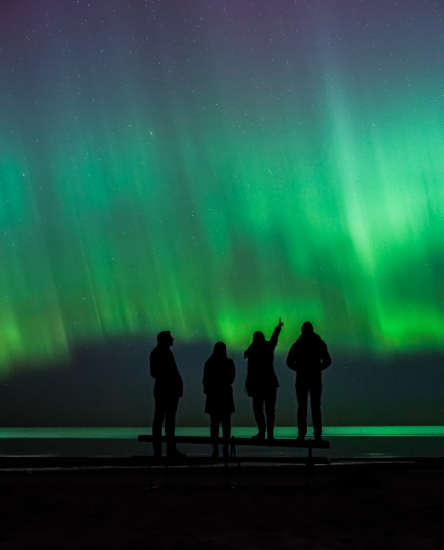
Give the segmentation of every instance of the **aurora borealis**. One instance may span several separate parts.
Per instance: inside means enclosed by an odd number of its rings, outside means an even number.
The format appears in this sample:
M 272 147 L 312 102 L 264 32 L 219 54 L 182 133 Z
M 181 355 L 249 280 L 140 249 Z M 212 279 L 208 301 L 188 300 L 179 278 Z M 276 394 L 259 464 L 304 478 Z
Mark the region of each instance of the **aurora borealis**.
M 440 350 L 444 348 L 444 56 L 444 5 L 438 1 L 337 1 L 183 0 L 171 1 L 115 0 L 6 0 L 0 4 L 0 372 L 4 377 L 19 365 L 65 360 L 81 343 L 171 329 L 179 342 L 213 342 L 220 338 L 237 351 L 247 348 L 252 331 L 262 327 L 270 333 L 279 316 L 286 322 L 280 346 L 287 350 L 305 319 L 311 319 L 332 348 L 379 355 Z

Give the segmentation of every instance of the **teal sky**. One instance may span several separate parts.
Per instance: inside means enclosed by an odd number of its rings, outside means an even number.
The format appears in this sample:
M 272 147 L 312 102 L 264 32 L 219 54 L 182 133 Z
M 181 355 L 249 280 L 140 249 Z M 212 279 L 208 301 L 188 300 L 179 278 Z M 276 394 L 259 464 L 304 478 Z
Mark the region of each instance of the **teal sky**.
M 0 8 L 0 234 L 0 372 L 7 374 L 20 365 L 66 360 L 81 343 L 171 329 L 178 340 L 190 343 L 223 339 L 231 349 L 244 350 L 257 327 L 270 332 L 280 315 L 286 323 L 280 346 L 283 352 L 297 336 L 301 322 L 309 318 L 332 348 L 383 354 L 443 349 L 444 345 L 444 259 L 442 241 L 444 230 L 444 6 L 437 2 L 341 2 L 335 9 L 327 2 L 142 2 L 79 2 L 47 0 L 43 11 L 23 0 Z

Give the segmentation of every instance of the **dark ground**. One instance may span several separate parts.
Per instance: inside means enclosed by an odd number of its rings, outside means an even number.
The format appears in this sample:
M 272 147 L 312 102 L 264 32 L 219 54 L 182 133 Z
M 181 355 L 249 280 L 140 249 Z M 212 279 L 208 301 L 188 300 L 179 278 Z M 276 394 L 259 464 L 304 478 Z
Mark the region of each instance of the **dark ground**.
M 222 469 L 171 469 L 165 486 L 165 477 L 158 469 L 151 475 L 140 469 L 120 470 L 0 472 L 0 549 L 69 549 L 106 548 L 198 550 L 247 549 L 343 549 L 444 549 L 444 461 L 435 461 L 428 464 L 373 464 L 318 466 L 313 475 L 307 477 L 303 466 L 259 467 L 242 466 L 240 475 L 232 475 L 231 483 L 241 482 L 236 489 L 228 487 Z M 150 490 L 150 479 L 161 486 Z

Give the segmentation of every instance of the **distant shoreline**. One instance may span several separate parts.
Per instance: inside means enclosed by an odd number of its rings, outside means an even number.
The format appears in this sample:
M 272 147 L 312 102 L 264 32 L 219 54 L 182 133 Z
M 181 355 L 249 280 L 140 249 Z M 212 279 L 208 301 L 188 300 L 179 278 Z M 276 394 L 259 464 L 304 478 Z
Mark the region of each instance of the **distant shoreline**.
M 47 426 L 25 427 L 6 427 L 0 427 L 0 439 L 104 439 L 132 439 L 143 433 L 151 434 L 151 426 L 87 426 L 83 427 L 65 426 L 55 427 Z M 388 426 L 382 425 L 378 426 L 324 426 L 323 431 L 325 437 L 444 437 L 444 425 L 406 425 Z M 208 426 L 178 426 L 176 430 L 177 435 L 199 435 L 208 433 Z M 297 426 L 277 426 L 276 431 L 276 437 L 297 437 Z M 233 435 L 241 437 L 247 437 L 252 435 L 256 432 L 256 428 L 252 426 L 233 426 Z M 308 437 L 311 437 L 310 427 Z

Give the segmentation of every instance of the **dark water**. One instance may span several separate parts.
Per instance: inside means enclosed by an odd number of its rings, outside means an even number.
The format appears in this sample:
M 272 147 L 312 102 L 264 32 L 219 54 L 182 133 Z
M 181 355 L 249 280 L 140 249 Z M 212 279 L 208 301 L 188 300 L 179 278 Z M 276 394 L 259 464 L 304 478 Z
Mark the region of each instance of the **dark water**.
M 149 434 L 151 429 L 142 427 L 127 427 L 65 428 L 0 428 L 0 455 L 16 456 L 47 455 L 64 457 L 71 456 L 106 456 L 121 457 L 151 455 L 151 444 L 137 443 L 137 435 L 142 434 Z M 369 458 L 414 457 L 444 457 L 444 426 L 362 426 L 358 427 L 326 427 L 323 436 L 331 442 L 331 448 L 327 450 L 316 450 L 316 456 L 327 456 L 331 458 Z M 268 457 L 305 456 L 306 451 L 302 449 L 242 447 L 239 454 L 246 457 L 264 456 Z M 208 456 L 211 450 L 208 445 L 180 445 L 180 449 L 190 455 L 199 456 Z M 208 427 L 180 427 L 176 432 L 181 435 L 208 435 Z M 252 427 L 235 427 L 232 435 L 247 437 L 254 435 L 256 430 Z M 282 427 L 277 429 L 277 437 L 295 437 L 297 433 L 296 427 Z

